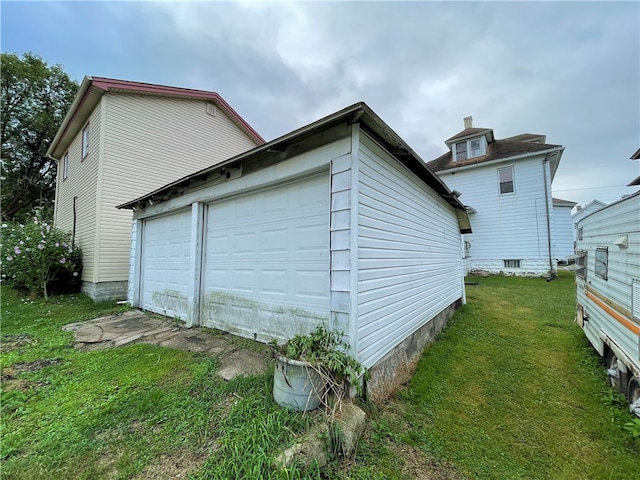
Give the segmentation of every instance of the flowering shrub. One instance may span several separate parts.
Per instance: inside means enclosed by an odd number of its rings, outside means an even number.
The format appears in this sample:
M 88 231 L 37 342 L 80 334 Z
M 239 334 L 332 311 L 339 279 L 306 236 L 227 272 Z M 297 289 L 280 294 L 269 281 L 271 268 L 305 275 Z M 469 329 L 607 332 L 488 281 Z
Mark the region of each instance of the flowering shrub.
M 48 298 L 48 288 L 52 282 L 66 279 L 67 283 L 71 282 L 78 283 L 81 270 L 81 252 L 78 246 L 72 244 L 70 235 L 39 220 L 35 217 L 32 222 L 26 224 L 6 223 L 1 224 L 1 242 L 0 247 L 1 275 L 2 281 L 8 283 L 16 288 L 28 290 L 31 294 L 42 292 L 45 298 Z

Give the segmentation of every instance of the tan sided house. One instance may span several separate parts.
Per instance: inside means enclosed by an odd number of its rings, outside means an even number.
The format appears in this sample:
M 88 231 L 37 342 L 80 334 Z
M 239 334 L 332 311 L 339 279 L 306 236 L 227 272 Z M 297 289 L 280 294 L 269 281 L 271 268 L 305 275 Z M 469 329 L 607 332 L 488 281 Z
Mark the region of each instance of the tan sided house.
M 128 278 L 132 215 L 130 211 L 115 209 L 117 205 L 160 187 L 171 181 L 263 144 L 263 138 L 226 103 L 217 93 L 97 77 L 85 77 L 70 109 L 63 121 L 47 153 L 58 162 L 54 222 L 56 226 L 72 233 L 83 252 L 82 290 L 95 300 L 126 298 Z

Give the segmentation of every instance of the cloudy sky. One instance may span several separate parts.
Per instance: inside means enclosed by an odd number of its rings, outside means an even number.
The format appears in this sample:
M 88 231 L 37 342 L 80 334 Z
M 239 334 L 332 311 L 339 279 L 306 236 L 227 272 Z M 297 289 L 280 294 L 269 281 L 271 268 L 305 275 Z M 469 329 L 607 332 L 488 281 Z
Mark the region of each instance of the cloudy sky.
M 497 139 L 525 132 L 547 134 L 547 142 L 567 147 L 553 184 L 554 196 L 582 203 L 596 198 L 609 203 L 638 189 L 625 185 L 640 174 L 640 162 L 628 159 L 640 146 L 640 6 L 639 2 L 332 2 L 10 2 L 1 2 L 1 50 L 6 53 L 34 52 L 50 64 L 60 64 L 77 81 L 88 75 L 218 91 L 267 141 L 359 101 L 364 101 L 428 162 L 446 151 L 444 140 L 463 129 L 463 117 L 473 115 L 475 127 L 493 128 Z

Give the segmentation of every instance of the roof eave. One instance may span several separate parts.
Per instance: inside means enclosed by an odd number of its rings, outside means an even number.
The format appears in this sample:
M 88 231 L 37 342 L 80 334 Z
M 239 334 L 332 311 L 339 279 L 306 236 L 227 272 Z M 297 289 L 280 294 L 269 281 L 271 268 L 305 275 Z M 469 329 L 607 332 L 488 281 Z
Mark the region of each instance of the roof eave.
M 387 148 L 394 159 L 411 171 L 443 198 L 450 205 L 455 209 L 461 233 L 471 233 L 471 229 L 467 211 L 462 203 L 456 198 L 443 181 L 428 168 L 423 160 L 383 121 L 364 103 L 360 102 L 269 142 L 217 164 L 186 176 L 145 195 L 117 206 L 118 209 L 133 209 L 146 203 L 154 197 L 164 196 L 175 190 L 187 188 L 189 184 L 197 180 L 204 180 L 215 171 L 220 170 L 231 164 L 243 163 L 266 153 L 271 150 L 282 150 L 286 144 L 302 140 L 306 137 L 345 122 L 349 124 L 360 122 L 380 141 L 391 148 Z

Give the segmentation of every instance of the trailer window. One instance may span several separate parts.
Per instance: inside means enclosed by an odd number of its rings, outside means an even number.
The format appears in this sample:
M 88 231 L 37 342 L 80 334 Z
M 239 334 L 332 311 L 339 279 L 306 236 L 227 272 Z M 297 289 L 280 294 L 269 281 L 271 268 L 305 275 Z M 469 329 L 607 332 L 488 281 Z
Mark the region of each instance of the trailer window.
M 579 255 L 575 259 L 575 270 L 576 276 L 586 280 L 587 272 L 587 268 L 586 270 L 587 262 L 587 251 L 577 251 L 575 255 Z
M 596 276 L 603 278 L 606 281 L 608 277 L 608 250 L 606 247 L 596 248 L 595 263 L 595 270 Z
M 634 320 L 640 321 L 640 279 L 636 278 L 632 278 L 632 312 Z

